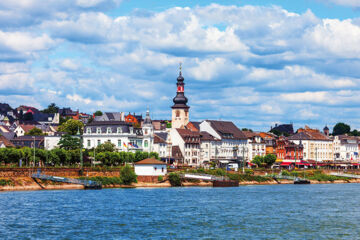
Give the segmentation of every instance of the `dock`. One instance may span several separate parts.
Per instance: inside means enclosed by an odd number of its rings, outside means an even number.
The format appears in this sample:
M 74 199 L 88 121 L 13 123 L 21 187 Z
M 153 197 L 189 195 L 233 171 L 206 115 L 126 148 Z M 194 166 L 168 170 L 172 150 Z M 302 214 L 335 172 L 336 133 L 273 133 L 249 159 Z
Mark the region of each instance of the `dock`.
M 239 186 L 239 182 L 237 181 L 231 180 L 227 177 L 223 176 L 216 176 L 207 174 L 189 173 L 185 173 L 181 175 L 181 178 L 186 179 L 201 180 L 205 181 L 209 181 L 213 183 L 213 187 L 234 187 Z
M 38 173 L 32 174 L 32 178 L 34 179 L 49 180 L 47 181 L 60 182 L 74 184 L 83 185 L 84 187 L 84 189 L 102 189 L 102 185 L 99 183 L 95 181 L 78 179 L 67 178 L 63 177 L 53 176 L 42 174 L 39 171 Z

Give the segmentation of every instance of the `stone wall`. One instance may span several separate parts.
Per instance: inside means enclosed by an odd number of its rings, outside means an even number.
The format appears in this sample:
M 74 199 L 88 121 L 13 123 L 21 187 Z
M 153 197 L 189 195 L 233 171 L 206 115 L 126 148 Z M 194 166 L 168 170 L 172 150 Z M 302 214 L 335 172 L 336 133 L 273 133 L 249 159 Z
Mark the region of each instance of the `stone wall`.
M 158 176 L 137 176 L 137 178 L 138 182 L 142 182 L 157 183 L 158 181 Z
M 49 175 L 53 176 L 70 177 L 80 177 L 80 169 L 78 168 L 40 168 L 41 170 L 41 174 Z M 0 177 L 31 177 L 33 173 L 37 173 L 37 168 L 0 168 Z M 116 169 L 115 170 L 97 171 L 93 170 L 90 168 L 84 168 L 84 172 L 83 176 L 95 177 L 96 176 L 119 177 L 120 175 L 120 170 Z

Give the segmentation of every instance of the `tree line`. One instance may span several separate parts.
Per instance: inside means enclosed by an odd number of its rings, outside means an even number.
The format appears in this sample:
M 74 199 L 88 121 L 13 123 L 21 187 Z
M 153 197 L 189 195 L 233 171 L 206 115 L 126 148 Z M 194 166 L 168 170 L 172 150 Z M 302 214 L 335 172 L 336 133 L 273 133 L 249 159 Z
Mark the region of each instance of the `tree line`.
M 20 161 L 22 162 L 22 166 L 43 166 L 54 167 L 59 166 L 76 167 L 80 166 L 80 150 L 68 150 L 60 148 L 56 148 L 51 150 L 47 150 L 35 148 L 35 155 L 33 148 L 23 147 L 25 148 L 0 148 L 0 164 L 9 166 L 19 166 Z M 158 158 L 158 154 L 154 152 L 149 153 L 139 151 L 134 153 L 130 152 L 111 152 L 107 151 L 101 152 L 95 152 L 95 160 L 94 157 L 94 151 L 92 150 L 82 149 L 84 166 L 91 166 L 92 159 L 102 166 L 120 166 L 127 162 L 130 163 L 136 162 L 148 158 Z

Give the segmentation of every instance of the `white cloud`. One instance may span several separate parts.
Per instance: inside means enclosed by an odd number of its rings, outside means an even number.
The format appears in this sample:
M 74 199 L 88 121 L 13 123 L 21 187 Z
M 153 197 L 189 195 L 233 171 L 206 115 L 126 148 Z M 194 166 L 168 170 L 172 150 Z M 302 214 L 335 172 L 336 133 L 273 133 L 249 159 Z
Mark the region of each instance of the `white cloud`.
M 347 6 L 352 7 L 360 7 L 360 2 L 357 0 L 328 0 L 328 1 L 336 4 L 339 5 Z

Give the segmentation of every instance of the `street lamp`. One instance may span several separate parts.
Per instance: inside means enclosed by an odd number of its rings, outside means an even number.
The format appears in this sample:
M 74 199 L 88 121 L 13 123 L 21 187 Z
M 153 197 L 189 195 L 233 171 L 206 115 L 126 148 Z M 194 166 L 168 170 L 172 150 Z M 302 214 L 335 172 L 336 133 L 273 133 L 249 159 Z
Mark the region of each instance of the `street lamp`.
M 82 136 L 79 128 L 78 126 L 78 130 L 76 135 L 79 136 L 80 142 L 79 141 L 80 149 L 80 160 L 81 168 L 80 173 L 82 176 L 83 172 L 83 161 L 82 150 L 83 146 L 82 139 L 83 141 Z
M 33 147 L 34 151 L 33 152 L 34 156 L 33 154 L 34 160 L 34 167 L 35 165 L 35 161 L 36 163 L 35 159 L 36 155 L 35 157 L 35 146 L 36 148 L 35 143 L 35 136 L 32 136 L 33 140 L 34 140 L 33 143 Z
M 242 156 L 243 154 L 242 163 L 242 171 L 244 175 L 245 173 L 245 168 L 244 170 L 245 164 L 245 149 L 247 154 L 248 150 L 244 145 L 242 148 Z
M 316 147 L 315 146 L 315 150 L 316 164 L 316 170 L 318 167 L 317 159 L 318 155 L 317 152 L 318 148 Z

